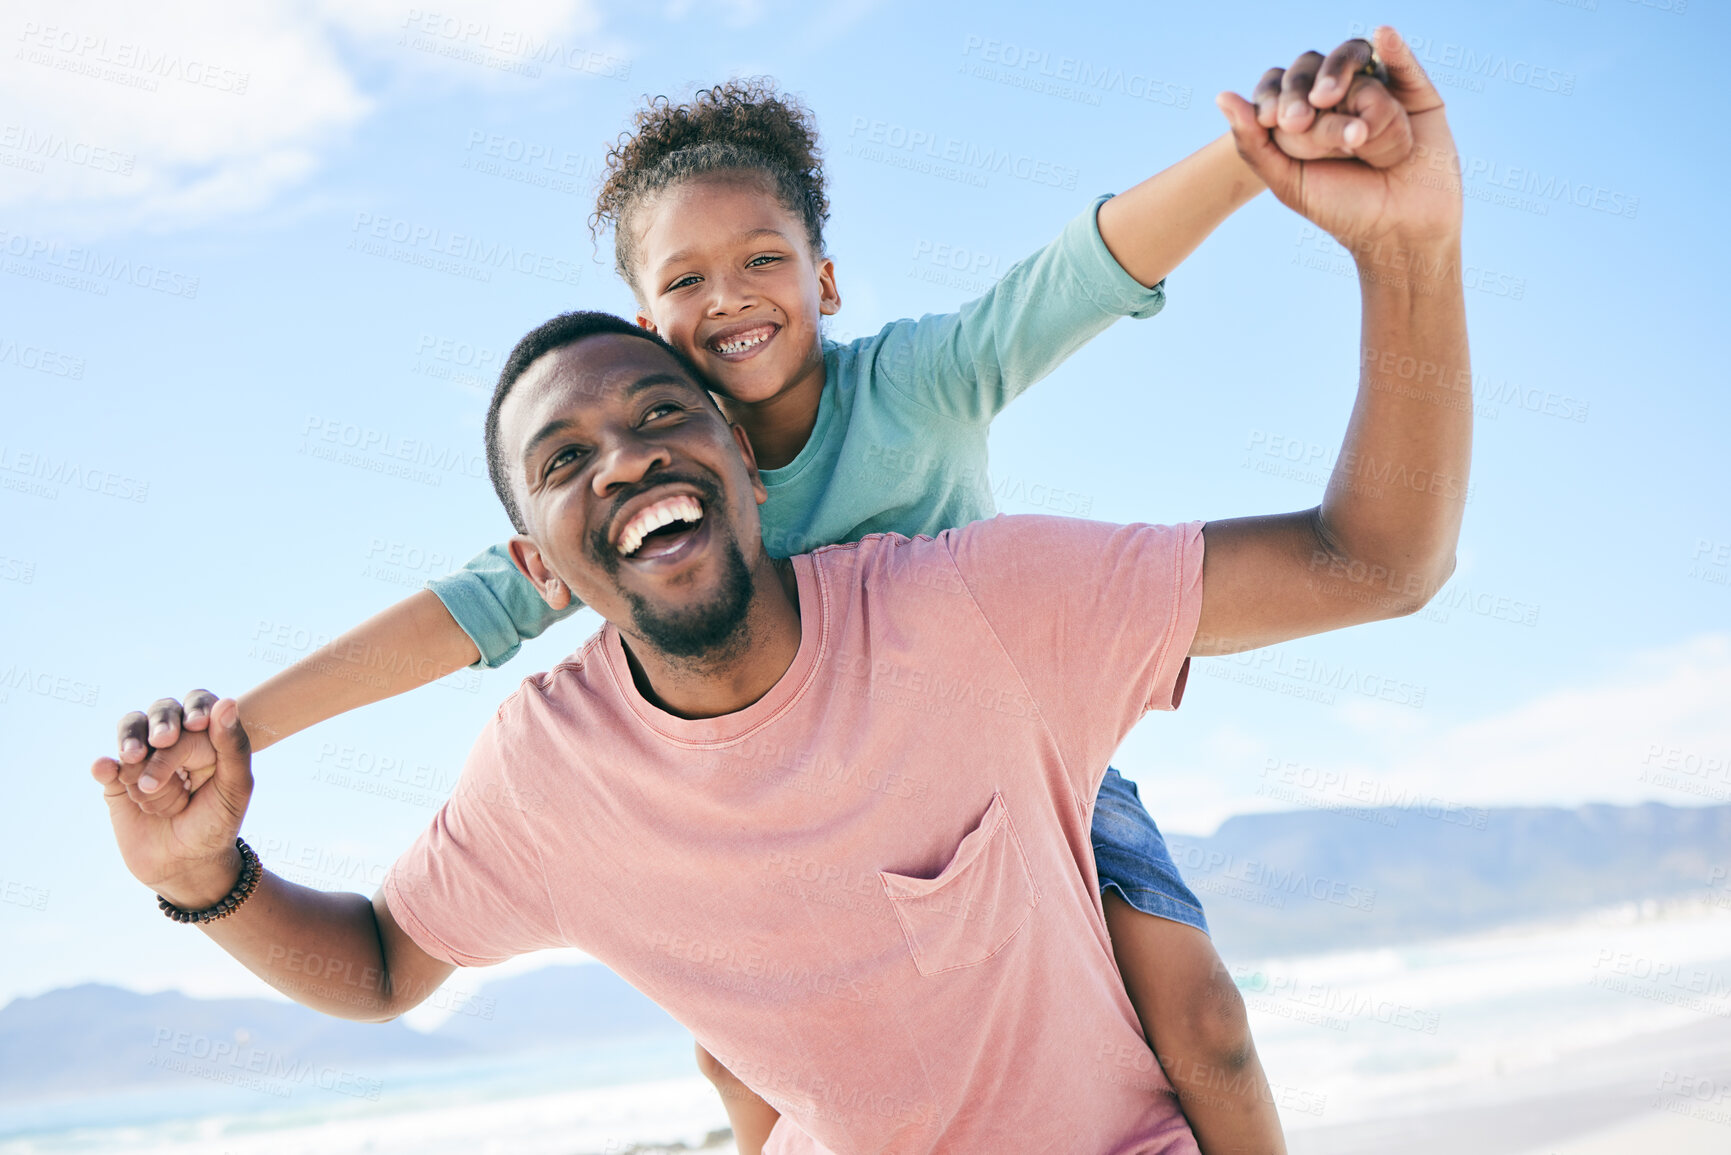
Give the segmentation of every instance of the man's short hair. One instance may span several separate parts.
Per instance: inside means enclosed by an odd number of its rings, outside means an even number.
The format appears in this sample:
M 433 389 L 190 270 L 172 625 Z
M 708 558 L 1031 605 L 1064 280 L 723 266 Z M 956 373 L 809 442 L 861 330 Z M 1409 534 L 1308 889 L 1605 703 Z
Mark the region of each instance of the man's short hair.
M 694 384 L 709 398 L 705 377 L 690 357 L 653 332 L 615 315 L 598 311 L 575 311 L 561 314 L 541 324 L 522 338 L 507 358 L 492 396 L 485 420 L 485 447 L 490 479 L 517 533 L 528 533 L 528 528 L 511 489 L 507 459 L 499 443 L 499 416 L 502 405 L 519 378 L 542 356 L 594 335 L 617 334 L 645 340 L 665 350 L 690 376 Z

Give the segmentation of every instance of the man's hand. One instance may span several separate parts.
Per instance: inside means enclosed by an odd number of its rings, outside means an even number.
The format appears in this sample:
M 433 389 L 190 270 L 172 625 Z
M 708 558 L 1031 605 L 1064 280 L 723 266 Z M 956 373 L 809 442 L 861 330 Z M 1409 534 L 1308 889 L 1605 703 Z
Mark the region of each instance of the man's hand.
M 1459 181 L 1421 181 L 1419 157 L 1434 165 L 1457 155 L 1440 96 L 1395 30 L 1381 26 L 1374 34 L 1375 48 L 1390 74 L 1386 90 L 1410 125 L 1410 137 L 1389 119 L 1373 78 L 1353 76 L 1370 58 L 1364 41 L 1348 41 L 1325 60 L 1309 52 L 1289 70 L 1270 70 L 1256 90 L 1256 106 L 1234 93 L 1222 93 L 1217 101 L 1230 123 L 1239 154 L 1281 201 L 1318 225 L 1362 260 L 1382 240 L 1393 240 L 1408 248 L 1432 248 L 1458 242 L 1461 224 Z M 1347 160 L 1318 150 L 1337 135 Z M 1373 144 L 1381 169 L 1359 154 Z M 1406 139 L 1413 145 L 1401 156 L 1392 155 Z M 1307 159 L 1307 152 L 1331 159 Z
M 121 760 L 101 757 L 91 767 L 92 776 L 103 786 L 116 838 L 126 865 L 138 880 L 184 909 L 205 909 L 226 895 L 240 875 L 240 859 L 234 844 L 251 795 L 250 748 L 233 699 L 216 700 L 206 691 L 194 691 L 183 714 L 180 704 L 168 698 L 154 704 L 149 715 L 131 714 L 121 722 Z

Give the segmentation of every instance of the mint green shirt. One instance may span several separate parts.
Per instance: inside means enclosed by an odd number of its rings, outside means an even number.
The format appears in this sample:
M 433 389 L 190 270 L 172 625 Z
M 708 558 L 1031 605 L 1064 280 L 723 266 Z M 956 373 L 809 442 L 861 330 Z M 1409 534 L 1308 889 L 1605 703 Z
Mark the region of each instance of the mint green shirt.
M 1148 289 L 1128 275 L 1106 249 L 1095 219 L 1102 196 L 1046 246 L 1013 267 L 990 290 L 954 313 L 893 322 L 874 336 L 843 344 L 824 342 L 825 380 L 812 435 L 795 459 L 783 468 L 761 471 L 769 498 L 760 508 L 764 542 L 772 555 L 786 557 L 879 532 L 929 536 L 995 514 L 987 468 L 989 424 L 1007 404 L 1121 316 L 1150 317 L 1164 305 L 1164 283 Z M 427 583 L 482 653 L 480 665 L 497 668 L 516 654 L 522 642 L 578 609 L 552 610 L 515 568 L 502 544 L 485 551 L 456 573 Z

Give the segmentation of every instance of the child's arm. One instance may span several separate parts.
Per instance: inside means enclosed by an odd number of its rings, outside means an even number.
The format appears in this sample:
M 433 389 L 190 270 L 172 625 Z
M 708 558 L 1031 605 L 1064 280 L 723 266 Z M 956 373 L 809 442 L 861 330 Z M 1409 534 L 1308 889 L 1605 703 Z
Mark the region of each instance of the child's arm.
M 498 667 L 515 654 L 522 640 L 537 636 L 553 623 L 582 608 L 575 600 L 555 608 L 516 570 L 504 548 L 496 546 L 476 557 L 461 570 L 398 602 L 239 697 L 241 720 L 258 750 L 336 715 L 404 693 L 470 666 Z M 127 740 L 135 738 L 134 754 L 143 750 L 148 726 L 151 745 L 172 745 L 178 723 L 134 714 L 121 722 L 122 762 L 129 762 Z
M 1147 287 L 1160 283 L 1223 222 L 1266 187 L 1239 155 L 1230 134 L 1225 134 L 1186 158 L 1101 205 L 1096 218 L 1102 241 L 1126 273 Z
M 338 714 L 409 691 L 476 663 L 480 657 L 479 649 L 434 592 L 421 589 L 238 697 L 241 722 L 258 750 Z
M 1124 271 L 1145 286 L 1159 283 L 1235 211 L 1266 187 L 1240 156 L 1229 132 L 1181 161 L 1102 204 L 1096 217 L 1102 240 Z M 1306 53 L 1289 70 L 1269 69 L 1253 95 L 1260 125 L 1275 130 L 1274 143 L 1292 159 L 1355 158 L 1381 168 L 1406 160 L 1411 148 L 1410 124 L 1398 103 L 1381 83 L 1358 83 L 1331 67 L 1323 78 L 1345 90 L 1347 95 L 1327 111 L 1314 108 L 1296 86 L 1308 84 L 1325 62 L 1319 53 Z M 1331 53 L 1329 61 L 1337 65 L 1353 40 Z

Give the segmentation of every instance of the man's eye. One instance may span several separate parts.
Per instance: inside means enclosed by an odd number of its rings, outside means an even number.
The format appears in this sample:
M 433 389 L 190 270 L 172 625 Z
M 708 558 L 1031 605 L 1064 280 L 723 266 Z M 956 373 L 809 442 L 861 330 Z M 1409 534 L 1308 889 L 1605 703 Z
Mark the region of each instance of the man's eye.
M 547 461 L 542 477 L 548 476 L 557 469 L 576 460 L 578 453 L 577 447 L 567 447 L 559 450 Z
M 662 402 L 651 407 L 645 414 L 643 419 L 645 423 L 671 413 L 679 413 L 684 411 L 684 407 L 672 402 Z

